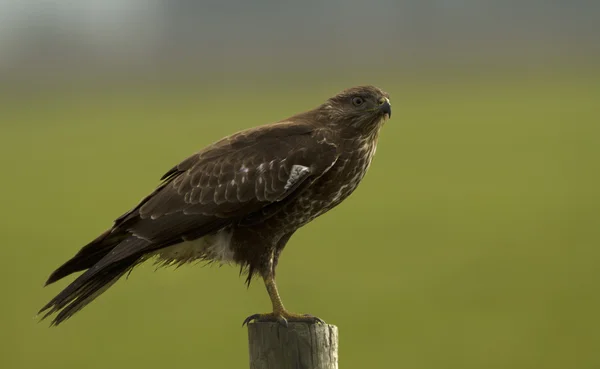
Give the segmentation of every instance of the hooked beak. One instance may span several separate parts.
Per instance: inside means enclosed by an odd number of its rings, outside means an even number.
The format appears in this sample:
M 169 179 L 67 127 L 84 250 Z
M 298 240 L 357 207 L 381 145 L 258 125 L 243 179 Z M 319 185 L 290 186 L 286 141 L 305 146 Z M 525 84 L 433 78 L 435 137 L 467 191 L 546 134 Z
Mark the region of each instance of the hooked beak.
M 387 114 L 389 119 L 390 117 L 391 119 L 391 105 L 388 98 L 382 97 L 379 101 L 379 110 L 383 115 Z

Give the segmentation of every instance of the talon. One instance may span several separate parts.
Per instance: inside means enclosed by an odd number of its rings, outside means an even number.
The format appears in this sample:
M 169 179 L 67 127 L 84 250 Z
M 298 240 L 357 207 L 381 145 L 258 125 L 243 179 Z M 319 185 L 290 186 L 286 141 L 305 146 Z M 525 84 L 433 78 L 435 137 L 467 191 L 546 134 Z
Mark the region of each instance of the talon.
M 260 314 L 254 314 L 249 316 L 243 321 L 242 327 L 248 324 L 254 320 L 258 319 L 260 316 Z
M 326 324 L 323 320 L 315 316 L 308 314 L 300 314 L 290 313 L 286 311 L 275 313 L 255 314 L 251 315 L 244 320 L 242 327 L 248 324 L 253 321 L 262 322 L 276 322 L 283 327 L 288 328 L 289 326 L 288 322 L 300 323 L 317 324 Z
M 287 319 L 282 316 L 278 316 L 280 317 L 277 317 L 277 322 L 282 326 L 286 328 L 288 328 L 288 323 Z
M 318 317 L 314 316 L 310 314 L 304 314 L 304 316 L 308 318 L 312 318 L 313 319 L 315 323 L 325 324 L 325 321 L 321 319 Z

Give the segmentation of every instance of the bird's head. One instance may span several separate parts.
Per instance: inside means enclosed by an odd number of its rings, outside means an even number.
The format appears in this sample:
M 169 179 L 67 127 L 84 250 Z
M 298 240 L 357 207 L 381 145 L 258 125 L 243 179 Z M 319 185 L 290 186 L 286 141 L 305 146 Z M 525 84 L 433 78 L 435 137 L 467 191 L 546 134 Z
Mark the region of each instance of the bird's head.
M 357 130 L 365 132 L 371 132 L 378 129 L 385 121 L 391 117 L 391 106 L 388 94 L 377 87 L 371 86 L 359 86 L 347 89 L 332 97 L 319 107 L 321 114 L 325 116 L 327 120 L 341 129 Z

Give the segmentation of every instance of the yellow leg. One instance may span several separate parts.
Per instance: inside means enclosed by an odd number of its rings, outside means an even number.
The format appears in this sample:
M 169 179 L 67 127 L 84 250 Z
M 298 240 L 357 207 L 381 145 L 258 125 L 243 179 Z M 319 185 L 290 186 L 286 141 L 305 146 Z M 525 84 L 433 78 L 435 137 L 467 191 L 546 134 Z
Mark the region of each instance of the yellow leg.
M 278 322 L 282 325 L 287 327 L 288 322 L 322 323 L 324 323 L 324 321 L 317 317 L 307 314 L 298 314 L 289 312 L 285 309 L 277 288 L 275 280 L 271 274 L 263 278 L 267 291 L 271 300 L 273 309 L 272 313 L 254 314 L 244 320 L 243 325 L 247 324 L 253 321 L 266 322 L 264 321 Z
M 277 286 L 274 277 L 269 276 L 264 279 L 264 283 L 272 303 L 273 313 L 280 313 L 285 311 L 283 303 L 279 294 Z

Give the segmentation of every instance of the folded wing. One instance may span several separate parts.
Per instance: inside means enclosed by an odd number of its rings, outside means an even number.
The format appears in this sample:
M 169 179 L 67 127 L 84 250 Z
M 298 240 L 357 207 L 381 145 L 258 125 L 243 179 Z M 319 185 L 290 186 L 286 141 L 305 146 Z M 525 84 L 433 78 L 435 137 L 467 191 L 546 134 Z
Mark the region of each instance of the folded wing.
M 195 239 L 231 224 L 250 224 L 261 221 L 277 213 L 287 202 L 292 200 L 305 188 L 331 168 L 337 159 L 337 147 L 327 140 L 329 132 L 323 129 L 315 129 L 313 125 L 282 122 L 244 131 L 224 139 L 185 160 L 165 174 L 161 185 L 134 208 L 116 220 L 112 228 L 84 247 L 71 259 L 53 273 L 47 282 L 51 283 L 73 272 L 88 269 L 43 308 L 51 313 L 63 309 L 53 323 L 58 323 L 67 318 L 87 304 L 137 263 L 143 255 L 183 241 Z

